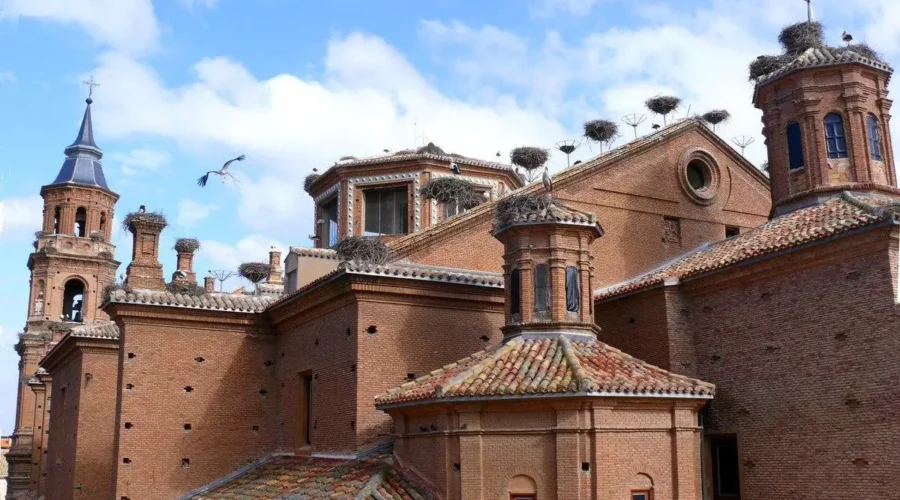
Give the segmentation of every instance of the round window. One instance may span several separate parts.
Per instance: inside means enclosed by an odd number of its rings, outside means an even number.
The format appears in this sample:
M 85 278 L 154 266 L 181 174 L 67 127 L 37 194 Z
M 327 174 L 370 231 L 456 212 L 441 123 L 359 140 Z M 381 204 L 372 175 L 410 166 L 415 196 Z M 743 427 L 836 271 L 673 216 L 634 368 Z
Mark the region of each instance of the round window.
M 688 183 L 693 190 L 698 191 L 702 191 L 709 187 L 710 183 L 710 172 L 706 164 L 699 160 L 692 160 L 687 167 L 687 175 Z

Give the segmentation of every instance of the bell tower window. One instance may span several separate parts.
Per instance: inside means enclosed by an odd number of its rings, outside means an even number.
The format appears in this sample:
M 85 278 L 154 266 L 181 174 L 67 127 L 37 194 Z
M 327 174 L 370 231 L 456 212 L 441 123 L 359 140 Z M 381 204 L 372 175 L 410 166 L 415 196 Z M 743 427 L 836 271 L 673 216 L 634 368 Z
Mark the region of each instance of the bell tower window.
M 841 116 L 835 113 L 831 113 L 826 116 L 824 122 L 825 126 L 826 144 L 827 155 L 829 159 L 847 158 L 848 156 L 844 126 Z
M 75 219 L 75 228 L 74 235 L 78 237 L 84 237 L 86 234 L 86 222 L 87 216 L 85 207 L 79 207 L 76 212 Z
M 106 216 L 105 212 L 100 213 L 99 229 L 100 233 L 104 235 L 105 237 L 106 231 Z
M 61 209 L 57 206 L 54 210 L 53 229 L 53 234 L 59 234 L 59 230 L 61 213 Z
M 802 142 L 802 135 L 800 126 L 797 122 L 792 122 L 787 127 L 786 131 L 789 159 L 789 169 L 792 170 L 804 167 L 804 158 Z
M 77 279 L 71 279 L 65 283 L 64 292 L 62 321 L 70 321 L 79 322 L 83 321 L 84 295 L 85 287 L 83 282 Z
M 871 158 L 874 160 L 883 161 L 881 139 L 880 134 L 880 130 L 878 126 L 878 122 L 875 116 L 870 114 L 867 118 L 867 125 L 869 149 Z

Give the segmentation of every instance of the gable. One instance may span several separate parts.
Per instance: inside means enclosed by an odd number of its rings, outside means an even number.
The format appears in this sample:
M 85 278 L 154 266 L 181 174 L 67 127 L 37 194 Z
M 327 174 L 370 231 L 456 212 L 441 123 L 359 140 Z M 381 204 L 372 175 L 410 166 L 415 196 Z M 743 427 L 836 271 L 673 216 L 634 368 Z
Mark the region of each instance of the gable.
M 554 179 L 554 197 L 575 209 L 594 214 L 606 230 L 606 235 L 595 243 L 592 250 L 598 285 L 617 282 L 654 267 L 700 244 L 725 238 L 725 227 L 751 228 L 763 224 L 768 218 L 770 203 L 767 178 L 700 122 L 687 119 L 557 174 Z M 502 264 L 502 245 L 490 235 L 494 206 L 491 202 L 426 230 L 397 240 L 391 245 L 398 256 L 420 264 L 441 265 L 499 272 Z M 715 178 L 715 188 L 707 200 L 690 189 L 685 172 L 686 165 L 693 159 L 700 159 L 707 163 Z M 518 190 L 514 193 L 541 193 L 544 189 L 539 182 Z

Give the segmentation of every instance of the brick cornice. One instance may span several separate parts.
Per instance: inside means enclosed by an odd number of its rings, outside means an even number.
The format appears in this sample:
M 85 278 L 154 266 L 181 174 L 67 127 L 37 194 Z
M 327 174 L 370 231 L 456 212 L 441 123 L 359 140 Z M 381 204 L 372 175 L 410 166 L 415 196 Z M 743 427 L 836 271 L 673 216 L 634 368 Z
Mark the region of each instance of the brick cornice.
M 215 310 L 190 309 L 181 307 L 156 305 L 137 304 L 121 302 L 111 302 L 106 305 L 106 309 L 111 318 L 122 328 L 129 324 L 157 324 L 161 321 L 176 323 L 190 323 L 190 328 L 201 328 L 196 323 L 205 323 L 217 329 L 229 326 L 237 327 L 250 326 L 265 328 L 269 326 L 267 316 L 263 313 L 250 313 Z
M 119 340 L 115 339 L 85 338 L 66 335 L 55 347 L 41 362 L 41 367 L 45 368 L 52 377 L 56 370 L 64 366 L 82 354 L 92 354 L 117 355 L 119 346 Z

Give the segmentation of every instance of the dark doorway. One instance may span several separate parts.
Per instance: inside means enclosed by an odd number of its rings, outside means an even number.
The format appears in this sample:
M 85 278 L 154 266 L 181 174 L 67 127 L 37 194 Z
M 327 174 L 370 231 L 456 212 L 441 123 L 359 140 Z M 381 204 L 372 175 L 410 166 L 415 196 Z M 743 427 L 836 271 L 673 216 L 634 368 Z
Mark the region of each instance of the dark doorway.
M 85 287 L 82 281 L 76 279 L 72 279 L 65 283 L 63 303 L 63 320 L 79 322 L 83 321 L 84 297 Z

